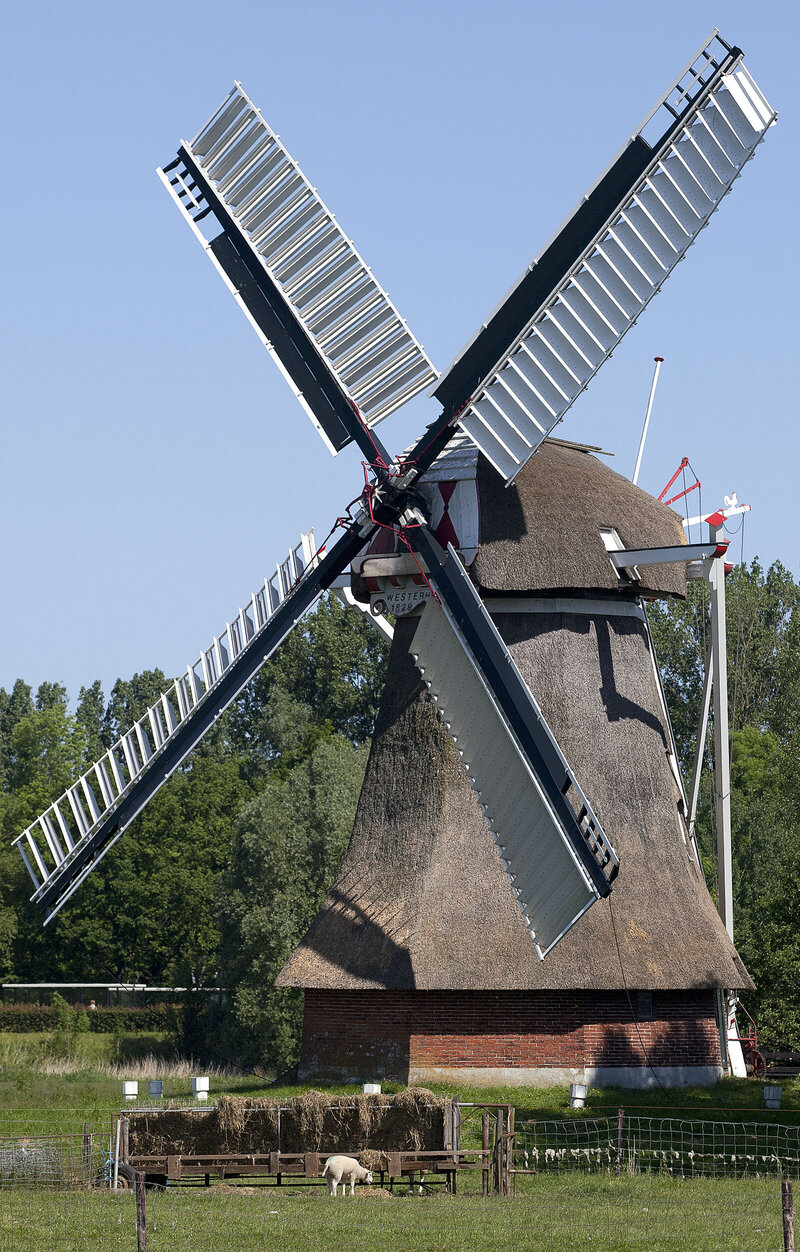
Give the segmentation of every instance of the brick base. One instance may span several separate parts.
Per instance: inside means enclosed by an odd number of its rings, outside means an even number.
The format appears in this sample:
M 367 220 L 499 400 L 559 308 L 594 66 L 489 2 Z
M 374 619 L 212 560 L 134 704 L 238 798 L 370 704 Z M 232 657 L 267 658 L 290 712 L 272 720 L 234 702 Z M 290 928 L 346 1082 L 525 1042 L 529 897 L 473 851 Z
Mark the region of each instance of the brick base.
M 613 1082 L 615 1073 L 621 1085 L 646 1085 L 654 1069 L 666 1083 L 714 1081 L 722 1065 L 713 991 L 665 991 L 652 994 L 653 1020 L 633 1022 L 630 1003 L 624 992 L 330 991 L 306 989 L 300 1078 L 330 1081 L 394 1080 L 403 1082 L 452 1081 L 461 1075 L 468 1082 L 570 1082 L 583 1075 L 596 1085 Z

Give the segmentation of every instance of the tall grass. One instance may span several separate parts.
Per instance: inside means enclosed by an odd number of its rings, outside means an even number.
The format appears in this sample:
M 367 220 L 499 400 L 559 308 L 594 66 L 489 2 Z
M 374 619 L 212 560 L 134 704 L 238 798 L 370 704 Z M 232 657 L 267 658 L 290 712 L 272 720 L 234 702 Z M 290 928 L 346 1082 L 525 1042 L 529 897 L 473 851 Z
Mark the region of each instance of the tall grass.
M 22 1071 L 43 1076 L 62 1077 L 76 1075 L 114 1079 L 187 1079 L 198 1072 L 224 1078 L 235 1076 L 236 1071 L 223 1066 L 215 1066 L 177 1055 L 168 1040 L 155 1035 L 137 1036 L 85 1035 L 78 1037 L 69 1055 L 59 1055 L 51 1034 L 0 1034 L 0 1070 L 11 1074 Z

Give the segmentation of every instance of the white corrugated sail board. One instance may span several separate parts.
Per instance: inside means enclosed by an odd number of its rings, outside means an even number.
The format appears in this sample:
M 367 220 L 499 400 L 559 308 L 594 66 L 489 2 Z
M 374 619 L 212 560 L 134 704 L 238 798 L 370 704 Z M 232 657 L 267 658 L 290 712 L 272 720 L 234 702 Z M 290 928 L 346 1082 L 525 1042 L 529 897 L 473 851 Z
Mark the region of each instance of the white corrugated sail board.
M 213 641 L 145 714 L 84 774 L 14 841 L 28 870 L 35 889 L 31 899 L 37 902 L 47 887 L 62 876 L 68 878 L 69 866 L 89 843 L 99 827 L 150 768 L 157 768 L 159 755 L 197 706 L 211 694 L 244 649 L 258 636 L 299 581 L 318 561 L 312 532 L 307 533 L 289 553 Z M 70 885 L 52 913 L 59 909 L 98 862 L 95 858 Z
M 544 307 L 534 312 L 532 319 L 476 389 L 458 422 L 509 483 L 558 423 L 661 286 L 730 189 L 777 116 L 741 62 L 730 75 L 725 73 L 697 109 L 690 110 L 663 150 Z
M 464 765 L 471 784 L 483 808 L 527 926 L 542 958 L 599 896 L 572 849 L 570 843 L 507 722 L 488 691 L 468 646 L 433 596 L 425 606 L 411 646 L 417 664 Z
M 438 375 L 424 351 L 329 210 L 238 82 L 218 110 L 186 147 L 246 237 L 255 254 L 281 292 L 326 363 L 371 426 L 430 385 Z

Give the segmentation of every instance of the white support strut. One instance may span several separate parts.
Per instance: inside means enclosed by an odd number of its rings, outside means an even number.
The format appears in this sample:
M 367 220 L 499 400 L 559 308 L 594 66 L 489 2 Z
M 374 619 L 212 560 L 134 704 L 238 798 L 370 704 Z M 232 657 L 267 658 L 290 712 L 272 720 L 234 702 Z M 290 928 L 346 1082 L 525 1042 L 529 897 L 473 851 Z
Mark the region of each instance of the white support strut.
M 637 485 L 652 409 L 661 367 L 664 358 L 657 355 L 654 359 L 655 365 L 639 446 L 637 457 L 632 477 L 632 485 Z
M 714 701 L 714 770 L 716 813 L 718 891 L 718 910 L 729 935 L 733 939 L 732 850 L 731 839 L 729 726 L 728 707 L 725 578 L 725 564 L 723 560 L 712 560 L 709 575 L 711 594 L 711 647 L 714 673 L 718 679 L 713 683 Z M 709 540 L 719 543 L 723 533 L 723 524 L 709 523 Z

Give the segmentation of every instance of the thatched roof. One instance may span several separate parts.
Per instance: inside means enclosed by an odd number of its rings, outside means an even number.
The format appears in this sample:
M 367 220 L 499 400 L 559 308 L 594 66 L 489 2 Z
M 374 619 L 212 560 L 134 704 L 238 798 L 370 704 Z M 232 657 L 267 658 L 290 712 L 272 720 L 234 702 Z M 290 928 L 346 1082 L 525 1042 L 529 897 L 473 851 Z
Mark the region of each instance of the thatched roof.
M 278 984 L 335 989 L 638 989 L 745 988 L 752 984 L 717 914 L 685 834 L 677 787 L 667 759 L 668 741 L 644 623 L 638 618 L 566 611 L 492 614 L 586 794 L 618 852 L 622 864 L 610 900 L 596 903 L 542 963 L 537 957 L 483 815 L 460 761 L 408 652 L 417 619 L 398 620 L 385 689 L 350 845 L 333 889 L 307 934 L 278 978 Z M 506 489 L 484 464 L 478 468 L 483 534 L 472 577 L 493 596 L 514 591 L 580 596 L 593 589 L 612 595 L 617 581 L 601 542 L 593 544 L 599 526 L 614 526 L 627 547 L 674 545 L 679 528 L 673 514 L 582 451 L 549 444 L 533 458 L 516 487 Z M 682 578 L 666 567 L 648 573 L 650 592 L 682 594 Z
M 333 988 L 501 989 L 750 987 L 750 981 L 716 912 L 701 873 L 684 841 L 676 788 L 666 757 L 662 719 L 641 622 L 635 618 L 589 618 L 575 615 L 507 614 L 495 619 L 620 856 L 621 868 L 609 903 L 597 902 L 542 963 L 537 957 L 486 824 L 460 762 L 406 649 L 417 619 L 400 620 L 352 840 L 334 887 L 306 936 L 278 979 L 279 985 Z M 621 970 L 612 926 L 611 907 L 621 954 Z
M 482 455 L 477 456 L 477 473 L 480 549 L 470 571 L 474 581 L 489 593 L 532 591 L 583 594 L 619 590 L 619 582 L 601 537 L 601 528 L 614 527 L 626 548 L 675 546 L 686 542 L 678 515 L 593 456 L 583 446 L 547 439 L 513 484 L 508 487 Z M 686 580 L 682 565 L 643 566 L 636 591 L 645 595 L 685 596 Z M 465 447 L 463 439 L 438 459 L 431 472 L 438 478 L 451 460 L 456 476 L 464 477 Z M 353 594 L 366 603 L 370 596 L 361 578 L 353 578 Z M 381 533 L 382 551 L 391 549 L 385 532 Z
M 678 516 L 621 475 L 579 448 L 547 440 L 509 488 L 484 458 L 479 457 L 477 476 L 479 497 L 481 548 L 472 567 L 472 577 L 481 588 L 492 592 L 617 590 L 619 583 L 600 535 L 601 527 L 614 527 L 626 548 L 664 547 L 686 542 Z M 685 573 L 682 565 L 643 566 L 638 587 L 642 594 L 685 595 Z

